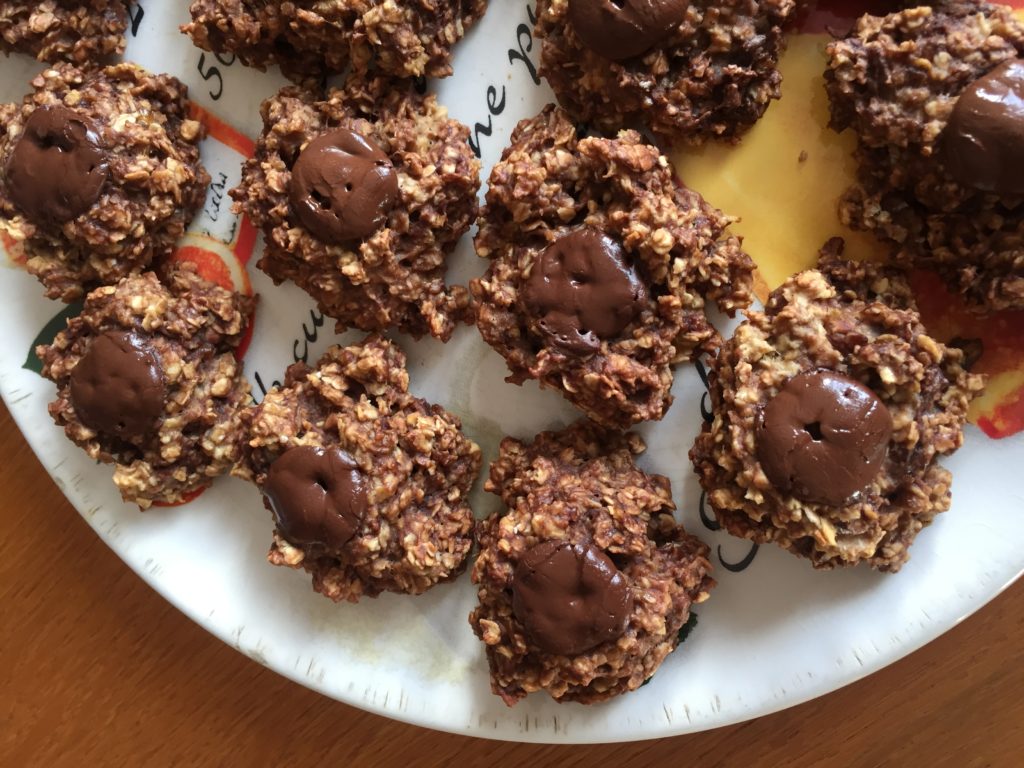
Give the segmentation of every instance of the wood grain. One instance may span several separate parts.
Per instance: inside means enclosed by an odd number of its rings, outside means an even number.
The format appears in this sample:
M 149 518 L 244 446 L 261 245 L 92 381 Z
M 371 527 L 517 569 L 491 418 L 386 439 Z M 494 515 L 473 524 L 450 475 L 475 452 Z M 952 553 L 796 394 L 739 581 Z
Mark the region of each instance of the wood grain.
M 2 407 L 0 414 L 0 487 L 4 493 L 0 521 L 0 660 L 0 766 L 326 765 L 404 768 L 411 766 L 701 766 L 953 766 L 971 768 L 1024 765 L 1024 582 L 1020 582 L 966 622 L 903 661 L 829 696 L 756 721 L 691 736 L 621 745 L 580 747 L 513 745 L 433 732 L 401 724 L 341 705 L 281 678 L 221 643 L 164 602 L 94 536 L 42 469 Z

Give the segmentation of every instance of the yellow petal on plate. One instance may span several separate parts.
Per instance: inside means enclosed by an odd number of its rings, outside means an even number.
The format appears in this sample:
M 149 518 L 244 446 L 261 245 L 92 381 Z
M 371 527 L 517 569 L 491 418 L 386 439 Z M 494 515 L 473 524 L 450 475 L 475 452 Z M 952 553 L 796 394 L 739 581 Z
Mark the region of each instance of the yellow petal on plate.
M 763 281 L 758 297 L 764 300 L 764 288 L 773 289 L 795 272 L 812 267 L 816 262 L 819 248 L 831 237 L 842 236 L 846 241 L 846 256 L 861 259 L 882 257 L 886 248 L 866 233 L 853 232 L 840 224 L 837 213 L 838 198 L 854 179 L 855 167 L 852 154 L 857 142 L 851 130 L 839 135 L 828 127 L 828 106 L 823 77 L 826 65 L 824 49 L 830 36 L 822 34 L 793 35 L 779 65 L 783 75 L 782 98 L 772 103 L 762 119 L 736 146 L 712 144 L 699 148 L 682 148 L 671 156 L 682 181 L 726 213 L 742 218 L 732 229 L 744 238 L 744 247 L 758 265 Z
M 815 266 L 820 247 L 831 237 L 842 236 L 846 243 L 845 256 L 856 259 L 883 259 L 888 248 L 869 234 L 850 230 L 838 222 L 837 200 L 856 177 L 853 155 L 857 140 L 851 130 L 838 135 L 828 127 L 828 102 L 824 84 L 826 34 L 797 34 L 790 37 L 789 46 L 780 61 L 783 97 L 771 105 L 762 120 L 735 146 L 714 143 L 700 148 L 681 148 L 671 156 L 681 180 L 727 214 L 741 217 L 732 230 L 744 238 L 744 246 L 759 268 L 757 294 L 760 299 L 794 273 Z M 1016 330 L 1023 313 L 995 313 L 983 319 L 968 310 L 933 277 L 918 275 L 914 282 L 926 328 L 944 342 L 957 337 L 981 340 L 984 351 L 974 370 L 990 374 L 987 392 L 972 405 L 971 417 L 990 437 L 1003 437 L 1024 430 L 1024 334 Z

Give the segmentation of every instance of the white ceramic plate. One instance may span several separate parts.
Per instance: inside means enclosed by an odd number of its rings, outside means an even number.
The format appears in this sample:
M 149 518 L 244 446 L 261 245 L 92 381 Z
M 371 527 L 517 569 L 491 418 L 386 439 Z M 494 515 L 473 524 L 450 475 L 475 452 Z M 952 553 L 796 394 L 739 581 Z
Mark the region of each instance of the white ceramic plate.
M 990 440 L 972 426 L 963 449 L 947 464 L 955 474 L 954 507 L 920 535 L 909 564 L 895 577 L 860 569 L 822 573 L 772 547 L 759 548 L 710 529 L 700 517 L 700 490 L 686 456 L 700 423 L 702 383 L 691 365 L 677 371 L 674 405 L 663 422 L 640 429 L 650 444 L 641 466 L 669 476 L 686 527 L 712 544 L 719 585 L 699 611 L 699 625 L 645 688 L 599 706 L 558 705 L 539 693 L 509 710 L 490 691 L 482 648 L 466 621 L 476 596 L 467 576 L 417 598 L 389 595 L 355 605 L 336 605 L 312 591 L 306 574 L 266 564 L 272 524 L 254 487 L 226 478 L 188 505 L 142 513 L 118 500 L 107 467 L 95 464 L 63 437 L 46 413 L 54 387 L 24 365 L 33 341 L 63 307 L 43 298 L 35 280 L 10 263 L 0 279 L 0 322 L 8 337 L 0 349 L 0 391 L 27 439 L 57 484 L 106 543 L 163 596 L 215 635 L 275 671 L 342 701 L 399 720 L 465 734 L 527 741 L 586 742 L 641 739 L 693 732 L 759 716 L 834 690 L 892 662 L 936 637 L 991 599 L 1024 570 L 1024 527 L 1018 523 L 1024 499 L 1014 467 L 1024 462 L 1024 438 Z M 461 328 L 449 344 L 397 337 L 409 355 L 412 391 L 457 413 L 491 460 L 501 435 L 531 436 L 542 429 L 569 423 L 576 415 L 555 393 L 504 384 L 505 366 L 471 328 Z M 494 2 L 484 19 L 459 46 L 454 76 L 435 87 L 452 114 L 473 127 L 487 173 L 518 119 L 535 114 L 551 95 L 534 77 L 539 45 L 533 43 L 527 2 Z M 258 133 L 258 103 L 284 82 L 277 74 L 261 74 L 195 49 L 176 29 L 186 18 L 186 4 L 140 0 L 126 58 L 186 80 L 197 103 L 251 137 Z M 262 295 L 246 370 L 258 394 L 297 356 L 317 357 L 330 343 L 359 336 L 334 337 L 299 289 L 275 286 L 252 267 L 252 287 Z M 188 243 L 222 258 L 237 285 L 245 287 L 244 269 L 232 254 L 244 255 L 252 233 L 230 213 L 224 192 L 237 182 L 245 139 L 221 126 L 203 148 L 215 184 Z M 19 100 L 39 64 L 22 57 L 0 60 L 0 100 Z M 450 281 L 464 281 L 484 270 L 466 237 L 452 264 Z M 478 488 L 473 502 L 479 516 L 493 511 L 497 503 Z

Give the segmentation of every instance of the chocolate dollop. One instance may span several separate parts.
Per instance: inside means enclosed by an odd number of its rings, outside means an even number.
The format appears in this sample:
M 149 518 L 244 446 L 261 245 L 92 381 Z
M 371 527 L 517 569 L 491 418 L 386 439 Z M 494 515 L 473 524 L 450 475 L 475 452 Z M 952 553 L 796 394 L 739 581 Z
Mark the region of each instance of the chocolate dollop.
M 940 149 L 942 158 L 951 175 L 962 184 L 987 192 L 1009 196 L 1024 195 L 1024 82 L 1024 60 L 1016 59 L 1005 62 L 972 83 L 960 94 L 941 138 Z
M 313 140 L 302 150 L 293 167 L 290 185 L 290 199 L 293 210 L 301 222 L 314 236 L 327 243 L 341 243 L 364 239 L 382 227 L 399 195 L 398 175 L 389 158 L 378 145 L 363 135 L 347 129 L 336 129 Z
M 367 510 L 368 502 L 365 478 L 353 458 L 339 447 L 296 446 L 288 449 L 270 465 L 263 489 L 282 535 L 293 544 L 320 544 L 332 549 L 339 549 L 354 536 Z
M 580 227 L 559 238 L 539 255 L 522 290 L 522 300 L 526 311 L 533 319 L 542 336 L 553 345 L 567 352 L 580 355 L 591 354 L 598 349 L 601 339 L 615 338 L 638 314 L 647 300 L 647 291 L 636 270 L 627 260 L 621 246 L 608 236 L 590 227 Z
M 592 544 L 545 541 L 526 552 L 515 567 L 512 585 L 514 613 L 530 638 L 542 651 L 570 656 L 582 653 L 602 643 L 620 637 L 625 630 L 633 604 L 633 597 L 625 577 L 606 554 Z
M 781 491 L 803 501 L 838 506 L 847 504 L 869 485 L 880 470 L 887 453 L 892 427 L 891 415 L 883 402 L 868 388 L 856 381 L 831 371 L 819 370 L 799 374 L 786 382 L 779 391 L 763 408 L 756 431 L 756 454 L 768 479 Z
M 123 438 L 144 437 L 155 429 L 166 404 L 166 389 L 160 358 L 147 342 L 134 331 L 110 330 L 95 338 L 84 355 L 75 366 L 70 375 L 70 401 L 81 422 L 91 429 Z
M 614 61 L 620 61 L 642 54 L 669 36 L 682 22 L 689 4 L 684 0 L 569 0 L 569 19 L 577 35 L 585 45 L 599 55 Z
M 10 198 L 29 220 L 41 226 L 58 226 L 84 213 L 96 202 L 109 175 L 108 157 L 94 128 L 86 117 L 63 106 L 38 107 L 29 115 L 23 130 L 8 159 L 5 173 Z

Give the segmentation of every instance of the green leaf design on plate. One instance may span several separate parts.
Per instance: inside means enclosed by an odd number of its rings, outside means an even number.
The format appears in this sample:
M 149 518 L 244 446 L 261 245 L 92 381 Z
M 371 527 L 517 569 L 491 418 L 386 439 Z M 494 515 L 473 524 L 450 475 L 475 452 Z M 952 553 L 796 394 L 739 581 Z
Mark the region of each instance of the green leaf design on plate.
M 687 621 L 680 629 L 678 633 L 678 643 L 683 643 L 696 626 L 698 622 L 698 617 L 695 612 L 691 611 Z M 654 675 L 653 674 L 640 684 L 640 687 L 646 686 L 652 679 Z
M 680 629 L 678 635 L 678 641 L 680 644 L 684 642 L 698 623 L 698 617 L 696 613 L 691 610 L 688 620 Z
M 28 349 L 27 355 L 22 367 L 41 375 L 42 364 L 35 352 L 36 345 L 48 345 L 52 343 L 57 334 L 65 328 L 68 320 L 81 312 L 83 307 L 82 302 L 75 302 L 64 307 L 59 313 L 49 320 L 39 332 Z

